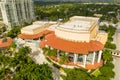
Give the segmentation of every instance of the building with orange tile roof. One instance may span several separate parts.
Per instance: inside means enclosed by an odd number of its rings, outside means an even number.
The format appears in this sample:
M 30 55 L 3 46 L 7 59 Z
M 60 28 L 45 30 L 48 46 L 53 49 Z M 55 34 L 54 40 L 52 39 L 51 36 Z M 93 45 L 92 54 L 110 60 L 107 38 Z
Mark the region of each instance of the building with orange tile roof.
M 51 50 L 53 49 L 57 49 L 57 55 L 56 59 L 53 59 L 53 60 L 56 64 L 60 64 L 58 63 L 62 57 L 60 56 L 64 54 L 61 52 L 65 52 L 65 55 L 69 56 L 67 57 L 69 61 L 70 62 L 60 65 L 63 67 L 67 67 L 67 68 L 72 66 L 73 67 L 82 67 L 88 69 L 95 69 L 101 66 L 102 65 L 102 61 L 101 57 L 102 55 L 102 51 L 104 48 L 104 44 L 106 43 L 107 39 L 107 33 L 99 31 L 99 18 L 93 17 L 92 17 L 75 16 L 71 17 L 69 21 L 65 23 L 61 24 L 59 24 L 55 27 L 54 32 L 49 34 L 45 36 L 45 39 L 41 41 L 40 46 L 42 48 L 50 48 Z M 59 60 L 56 60 L 57 59 Z
M 37 39 L 43 36 L 44 35 L 48 34 L 54 31 L 47 30 L 45 29 L 52 25 L 57 23 L 55 22 L 51 22 L 53 21 L 48 22 L 44 21 L 35 21 L 37 22 L 33 22 L 33 24 L 22 28 L 21 30 L 21 34 L 18 35 L 19 38 L 26 39 Z
M 0 49 L 8 47 L 12 44 L 12 39 L 10 38 L 2 38 L 4 39 L 0 39 Z

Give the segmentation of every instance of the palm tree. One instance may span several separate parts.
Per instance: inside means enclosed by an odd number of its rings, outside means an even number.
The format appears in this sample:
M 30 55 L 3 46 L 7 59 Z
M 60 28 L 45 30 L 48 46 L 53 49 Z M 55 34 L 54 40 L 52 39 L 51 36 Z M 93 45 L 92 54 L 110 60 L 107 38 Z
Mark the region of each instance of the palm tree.
M 16 44 L 13 42 L 12 43 L 8 48 L 8 49 L 10 56 L 14 55 L 12 54 L 15 53 Z
M 46 64 L 40 65 L 33 63 L 34 64 L 26 65 L 26 67 L 21 69 L 20 71 L 19 69 L 13 77 L 14 80 L 18 79 L 22 80 L 26 80 L 24 79 L 29 80 L 53 80 L 52 76 L 52 72 L 50 67 Z
M 0 54 L 0 64 L 3 64 L 4 66 L 5 67 L 1 67 L 0 70 L 0 80 L 4 80 L 6 79 L 10 80 L 12 75 L 13 78 L 11 79 L 15 80 L 19 79 L 20 80 L 53 80 L 52 75 L 51 69 L 47 64 L 39 65 L 34 62 L 27 54 L 30 53 L 30 49 L 27 47 L 24 47 L 20 48 L 18 52 L 14 54 L 14 57 L 4 56 L 6 55 Z M 13 69 L 13 71 L 10 70 Z
M 13 69 L 15 72 L 15 68 L 16 70 L 18 63 L 19 65 L 19 59 L 18 61 L 17 57 L 13 57 L 10 59 L 9 66 L 9 67 Z
M 26 55 L 30 53 L 31 51 L 31 49 L 29 47 L 25 46 L 26 47 L 21 47 L 18 52 L 21 54 Z
M 57 49 L 53 49 L 49 51 L 51 52 L 47 53 L 51 56 L 57 57 Z
M 1 53 L 0 56 L 0 63 L 2 68 L 8 65 L 9 65 L 10 59 L 10 57 L 2 55 Z
M 110 50 L 104 50 L 103 53 L 103 58 L 105 65 L 107 61 L 112 61 L 113 60 L 112 55 Z
M 4 63 L 3 65 L 4 59 L 4 58 L 2 54 L 0 52 L 0 68 L 3 67 Z
M 11 78 L 10 74 L 12 74 L 12 71 L 8 68 L 2 68 L 0 71 L 0 79 L 6 79 L 11 80 Z
M 46 47 L 44 48 L 42 48 L 44 54 L 47 54 L 48 53 L 48 49 L 49 51 L 50 49 Z
M 61 57 L 60 58 L 60 64 L 63 64 L 68 62 L 68 60 L 69 62 L 68 57 L 65 53 L 66 52 L 63 52 Z

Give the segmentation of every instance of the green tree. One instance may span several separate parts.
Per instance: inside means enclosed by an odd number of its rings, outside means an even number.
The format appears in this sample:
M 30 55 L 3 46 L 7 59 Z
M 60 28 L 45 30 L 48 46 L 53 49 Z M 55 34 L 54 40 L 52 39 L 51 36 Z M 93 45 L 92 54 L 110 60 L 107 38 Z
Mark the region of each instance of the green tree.
M 0 71 L 0 79 L 3 80 L 10 80 L 11 78 L 12 71 L 8 68 L 2 68 Z
M 29 47 L 25 46 L 26 47 L 22 47 L 19 49 L 19 53 L 23 55 L 26 55 L 30 53 L 31 51 L 31 49 Z
M 48 54 L 51 56 L 57 57 L 57 49 L 52 49 Z
M 108 36 L 112 36 L 111 37 L 115 34 L 116 28 L 114 26 L 110 25 L 109 25 L 107 30 L 108 34 Z
M 47 64 L 39 65 L 34 62 L 33 61 L 28 55 L 31 51 L 29 47 L 21 47 L 18 52 L 19 53 L 16 53 L 14 58 L 12 58 L 11 62 L 11 66 L 12 68 L 12 65 L 15 70 L 15 74 L 13 76 L 13 80 L 19 79 L 22 80 L 32 80 L 30 79 L 35 80 L 53 80 L 52 75 L 51 69 Z
M 90 76 L 89 75 L 86 70 L 75 68 L 73 69 L 66 69 L 65 71 L 67 74 L 67 76 L 62 76 L 64 80 L 92 80 Z
M 105 45 L 105 48 L 112 49 L 116 49 L 116 45 L 108 41 L 107 41 Z
M 115 24 L 119 22 L 117 18 L 113 18 L 113 23 Z
M 8 56 L 6 56 L 0 53 L 0 66 L 3 67 L 8 66 L 8 65 L 10 61 L 10 57 Z
M 8 37 L 15 38 L 20 32 L 21 27 L 15 26 L 17 27 L 12 28 L 6 35 L 6 37 Z
M 100 70 L 102 74 L 102 76 L 109 78 L 107 79 L 114 78 L 115 74 L 112 70 L 111 67 L 104 65 L 106 66 L 101 67 Z
M 107 31 L 108 27 L 105 25 L 101 26 L 98 28 L 101 30 Z
M 64 53 L 66 52 L 62 52 L 62 55 L 60 57 L 60 62 L 58 63 L 62 64 L 67 63 L 69 61 L 68 58 L 68 56 Z
M 104 50 L 103 53 L 103 59 L 106 65 L 107 60 L 108 61 L 112 61 L 113 60 L 112 55 L 110 50 Z
M 35 80 L 53 80 L 52 75 L 51 69 L 47 64 L 39 65 L 34 63 L 30 65 L 24 65 L 24 67 L 20 70 L 18 69 L 16 73 L 13 77 L 13 80 L 19 79 L 22 80 L 26 80 L 24 79 L 28 80 L 32 80 L 30 79 Z

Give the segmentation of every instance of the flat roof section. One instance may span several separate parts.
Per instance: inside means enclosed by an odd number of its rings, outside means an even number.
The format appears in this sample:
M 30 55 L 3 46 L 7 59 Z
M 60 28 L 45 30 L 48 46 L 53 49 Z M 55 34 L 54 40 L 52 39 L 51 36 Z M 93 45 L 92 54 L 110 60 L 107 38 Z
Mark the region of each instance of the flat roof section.
M 24 30 L 30 30 L 30 31 L 43 26 L 40 25 L 31 25 L 27 26 L 21 29 Z
M 45 24 L 56 24 L 58 22 L 52 21 L 36 21 L 32 23 L 38 25 Z
M 98 21 L 100 19 L 96 17 L 91 17 L 79 16 L 74 16 L 69 19 L 71 20 L 83 20 L 94 21 Z
M 69 21 L 65 23 L 62 25 L 60 25 L 60 27 L 74 30 L 89 30 L 93 23 L 93 21 L 86 21 L 82 20 L 84 21 L 80 20 L 76 20 L 72 21 Z
M 97 22 L 98 22 L 99 18 L 94 17 L 90 17 L 78 16 L 74 16 L 72 17 L 71 17 L 69 21 L 61 25 L 58 26 L 64 28 L 65 28 L 73 30 L 77 30 L 84 31 L 82 30 L 87 31 Z

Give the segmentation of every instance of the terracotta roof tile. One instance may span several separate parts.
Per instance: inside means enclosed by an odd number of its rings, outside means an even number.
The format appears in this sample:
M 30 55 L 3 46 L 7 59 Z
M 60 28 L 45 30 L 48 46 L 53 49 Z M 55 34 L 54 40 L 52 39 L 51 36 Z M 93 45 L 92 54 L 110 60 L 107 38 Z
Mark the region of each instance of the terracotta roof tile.
M 45 42 L 44 39 L 40 45 L 41 48 L 44 48 L 45 46 Z
M 92 69 L 96 69 L 100 67 L 101 65 L 102 67 L 103 61 L 102 59 L 99 64 L 98 62 L 97 64 L 97 62 L 93 64 L 95 65 L 90 64 L 86 64 L 86 69 L 91 70 Z
M 104 47 L 104 45 L 98 41 L 93 41 L 92 39 L 89 43 L 87 42 L 76 42 L 64 40 L 55 36 L 55 34 L 50 34 L 46 36 L 45 39 L 46 40 L 43 40 L 40 44 L 41 47 L 46 47 L 44 46 L 43 46 L 43 42 L 45 46 L 45 44 L 52 47 L 63 51 L 75 53 L 82 54 L 88 54 L 89 51 L 95 51 L 102 50 Z
M 0 48 L 4 48 L 10 46 L 12 43 L 12 39 L 11 38 L 7 38 L 7 42 L 2 42 L 2 39 L 0 39 Z
M 54 32 L 49 30 L 45 30 L 37 34 L 32 35 L 26 34 L 19 34 L 18 37 L 24 39 L 35 39 L 40 37 L 44 35 L 42 34 L 46 34 Z

